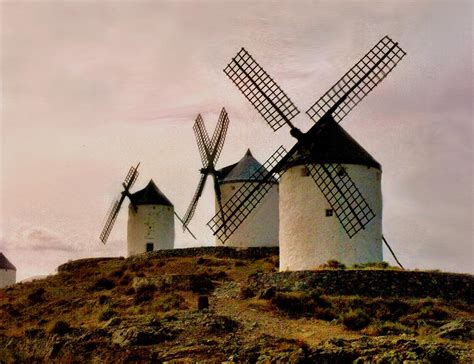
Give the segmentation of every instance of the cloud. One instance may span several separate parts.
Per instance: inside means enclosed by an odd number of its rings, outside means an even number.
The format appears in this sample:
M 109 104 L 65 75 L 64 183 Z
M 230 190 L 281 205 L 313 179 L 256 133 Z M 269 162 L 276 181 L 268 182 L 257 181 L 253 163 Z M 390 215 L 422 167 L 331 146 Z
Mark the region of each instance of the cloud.
M 36 251 L 46 252 L 44 251 L 55 252 L 76 252 L 80 250 L 68 241 L 65 237 L 54 231 L 40 227 L 34 227 L 24 230 L 17 230 L 7 237 L 2 239 L 2 246 L 7 250 Z

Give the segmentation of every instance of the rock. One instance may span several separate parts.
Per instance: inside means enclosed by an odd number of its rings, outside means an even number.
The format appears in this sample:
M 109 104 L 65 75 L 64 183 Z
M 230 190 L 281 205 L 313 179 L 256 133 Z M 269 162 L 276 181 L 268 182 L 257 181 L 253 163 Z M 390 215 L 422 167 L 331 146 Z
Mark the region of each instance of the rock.
M 150 327 L 131 327 L 127 328 L 119 329 L 113 332 L 112 337 L 112 343 L 122 346 L 133 345 L 150 345 L 157 344 L 170 339 L 170 335 L 162 330 L 156 330 Z
M 451 339 L 455 339 L 470 340 L 474 338 L 474 324 L 473 320 L 462 319 L 458 319 L 450 322 L 440 327 L 439 330 L 438 336 L 444 338 Z

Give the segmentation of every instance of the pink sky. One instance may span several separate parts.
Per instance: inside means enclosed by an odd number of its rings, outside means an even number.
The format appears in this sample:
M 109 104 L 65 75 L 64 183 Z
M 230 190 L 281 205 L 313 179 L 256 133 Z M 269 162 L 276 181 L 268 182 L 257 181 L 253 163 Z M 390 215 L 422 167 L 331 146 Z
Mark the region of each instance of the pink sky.
M 201 112 L 211 132 L 224 105 L 232 122 L 218 167 L 236 162 L 248 148 L 263 162 L 279 145 L 291 146 L 294 142 L 285 128 L 274 134 L 222 71 L 229 59 L 244 45 L 303 111 L 294 121 L 304 131 L 312 124 L 303 112 L 386 33 L 399 42 L 408 54 L 390 76 L 341 123 L 383 166 L 384 233 L 405 266 L 473 273 L 473 72 L 472 5 L 470 1 L 383 1 L 251 2 L 124 2 L 25 2 L 2 1 L 1 5 L 1 231 L 0 250 L 17 266 L 19 279 L 53 272 L 57 265 L 83 256 L 125 255 L 126 208 L 122 212 L 106 247 L 97 240 L 104 216 L 129 167 L 141 160 L 141 174 L 135 188 L 143 188 L 151 177 L 183 215 L 199 178 L 200 160 L 191 127 L 197 114 Z M 208 184 L 190 228 L 198 235 L 198 244 L 177 227 L 176 246 L 211 245 L 214 239 L 205 224 L 214 215 L 212 186 Z

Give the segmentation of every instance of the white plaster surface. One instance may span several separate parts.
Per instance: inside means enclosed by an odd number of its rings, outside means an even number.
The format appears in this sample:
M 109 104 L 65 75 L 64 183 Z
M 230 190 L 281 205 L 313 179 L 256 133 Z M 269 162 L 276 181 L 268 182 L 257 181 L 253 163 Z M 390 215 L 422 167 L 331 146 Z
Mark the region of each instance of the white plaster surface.
M 326 210 L 331 208 L 326 199 L 315 183 L 311 176 L 303 176 L 305 166 L 295 166 L 286 171 L 280 179 L 280 199 L 279 203 L 280 223 L 279 239 L 280 243 L 280 271 L 312 270 L 331 259 L 335 259 L 349 266 L 358 263 L 382 261 L 382 212 L 381 171 L 376 168 L 358 165 L 342 164 L 346 171 L 352 179 L 376 215 L 365 228 L 350 239 L 335 215 L 326 218 Z
M 10 269 L 0 269 L 0 288 L 2 288 L 16 283 L 16 270 Z
M 278 200 L 278 185 L 274 184 L 272 188 L 268 192 L 264 198 L 238 228 L 229 238 L 224 244 L 216 237 L 216 246 L 249 247 L 278 246 L 278 231 L 279 227 Z M 221 184 L 222 200 L 223 206 L 232 196 L 245 182 L 233 182 Z M 220 210 L 216 199 L 216 211 Z
M 129 205 L 129 212 L 127 238 L 128 256 L 139 254 L 146 252 L 146 243 L 154 243 L 154 250 L 173 249 L 175 233 L 174 226 L 174 208 L 171 206 L 157 205 L 137 205 L 137 212 Z

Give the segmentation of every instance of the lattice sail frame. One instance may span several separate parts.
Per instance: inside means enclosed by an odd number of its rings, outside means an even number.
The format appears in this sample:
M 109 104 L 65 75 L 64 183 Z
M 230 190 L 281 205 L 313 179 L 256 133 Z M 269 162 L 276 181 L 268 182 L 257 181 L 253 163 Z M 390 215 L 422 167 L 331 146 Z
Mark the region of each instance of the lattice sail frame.
M 212 137 L 211 142 L 211 148 L 213 159 L 213 164 L 217 163 L 223 148 L 224 143 L 227 133 L 228 126 L 230 121 L 226 112 L 225 108 L 222 108 L 218 121 L 217 125 Z
M 330 205 L 347 234 L 351 238 L 366 226 L 375 216 L 375 214 L 366 201 L 355 184 L 345 170 L 340 164 L 332 164 L 310 164 L 306 165 L 311 176 Z
M 343 76 L 317 101 L 305 112 L 312 120 L 316 122 L 330 110 L 333 118 L 336 122 L 340 122 L 357 104 L 383 80 L 406 54 L 394 41 L 387 36 L 385 36 L 360 60 Z M 335 107 L 335 111 L 330 109 Z
M 295 117 L 300 112 L 297 108 L 286 94 L 243 47 L 227 66 L 224 71 L 227 75 L 241 91 L 244 95 L 254 106 L 274 131 L 278 130 L 286 123 Z
M 117 218 L 119 209 L 120 209 L 119 204 L 120 204 L 119 199 L 116 199 L 112 204 L 107 213 L 107 218 L 102 231 L 100 235 L 100 239 L 103 244 L 105 244 L 106 243 L 114 225 Z
M 208 133 L 206 129 L 201 115 L 199 114 L 193 127 L 195 134 L 197 143 L 203 166 L 202 174 L 199 182 L 192 199 L 184 216 L 183 221 L 183 230 L 185 230 L 195 213 L 198 201 L 201 196 L 209 173 L 215 175 L 215 165 L 222 151 L 227 133 L 228 126 L 230 121 L 225 108 L 222 108 L 216 127 L 213 133 L 212 139 L 209 139 Z M 220 193 L 219 186 L 214 183 L 215 194 L 220 200 Z
M 193 126 L 193 129 L 195 134 L 196 140 L 202 163 L 204 168 L 208 167 L 210 156 L 210 148 L 209 150 L 210 140 L 208 134 L 203 121 L 202 117 L 199 113 Z
M 184 216 L 183 221 L 183 230 L 185 230 L 190 221 L 194 215 L 197 205 L 197 203 L 201 195 L 204 188 L 206 182 L 207 176 L 206 174 L 202 174 L 200 178 L 199 182 L 192 199 L 190 204 Z
M 245 182 L 222 207 L 222 209 L 206 224 L 223 244 L 231 235 L 232 235 L 271 189 L 275 185 L 269 181 L 276 176 L 271 172 L 287 152 L 283 146 L 280 146 L 264 164 L 249 178 L 249 182 Z
M 139 163 L 136 167 L 132 166 L 126 176 L 123 183 L 124 191 L 119 199 L 117 199 L 114 201 L 109 209 L 104 227 L 100 235 L 100 239 L 104 245 L 106 243 L 114 225 L 117 218 L 122 204 L 130 188 L 132 188 L 137 179 L 139 174 L 138 169 Z

